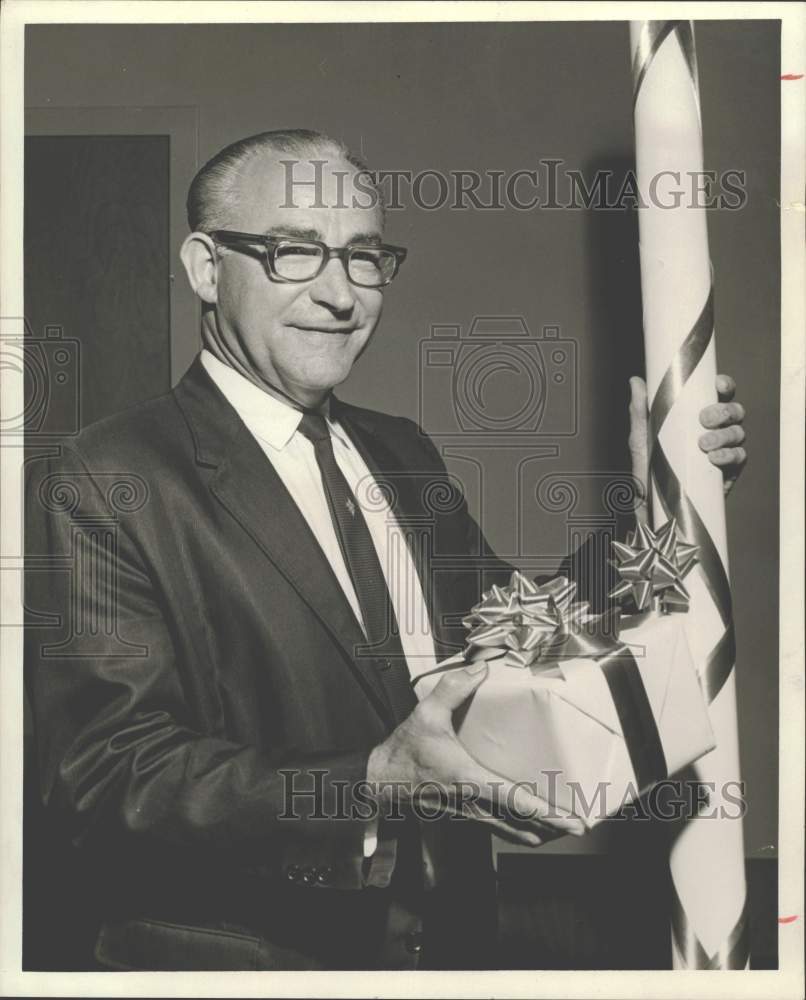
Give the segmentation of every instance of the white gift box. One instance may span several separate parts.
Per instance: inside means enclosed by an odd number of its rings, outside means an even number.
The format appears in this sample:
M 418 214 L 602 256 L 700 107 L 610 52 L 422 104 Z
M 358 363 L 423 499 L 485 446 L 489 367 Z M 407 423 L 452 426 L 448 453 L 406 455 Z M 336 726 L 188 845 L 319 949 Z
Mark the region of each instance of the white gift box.
M 685 635 L 682 615 L 653 613 L 622 620 L 619 640 L 632 654 L 632 664 L 620 664 L 621 680 L 612 686 L 606 675 L 608 657 L 563 659 L 528 667 L 512 666 L 502 657 L 488 661 L 488 675 L 456 717 L 458 738 L 477 761 L 504 778 L 537 784 L 537 791 L 563 809 L 576 812 L 590 827 L 647 790 L 646 768 L 635 768 L 634 759 L 656 762 L 649 785 L 686 767 L 716 746 L 706 704 Z M 445 675 L 445 668 L 465 663 L 460 654 L 414 680 L 417 697 L 423 699 Z M 663 768 L 657 768 L 658 750 Z

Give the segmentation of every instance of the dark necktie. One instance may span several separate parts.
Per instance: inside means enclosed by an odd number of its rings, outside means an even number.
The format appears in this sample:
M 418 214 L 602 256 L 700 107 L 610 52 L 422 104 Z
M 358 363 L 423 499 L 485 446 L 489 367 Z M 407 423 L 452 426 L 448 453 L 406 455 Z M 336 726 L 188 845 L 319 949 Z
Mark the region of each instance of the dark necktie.
M 334 528 L 360 607 L 369 649 L 363 655 L 370 656 L 378 667 L 380 679 L 397 722 L 403 721 L 417 703 L 411 684 L 394 611 L 383 572 L 367 525 L 360 507 L 335 459 L 331 438 L 325 418 L 319 413 L 305 413 L 297 429 L 313 444 Z

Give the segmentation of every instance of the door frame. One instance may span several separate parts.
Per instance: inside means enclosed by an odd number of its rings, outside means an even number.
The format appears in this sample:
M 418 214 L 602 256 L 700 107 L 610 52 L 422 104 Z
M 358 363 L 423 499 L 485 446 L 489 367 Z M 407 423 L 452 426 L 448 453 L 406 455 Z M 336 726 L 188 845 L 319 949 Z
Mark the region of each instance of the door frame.
M 200 303 L 187 282 L 179 257 L 179 249 L 188 231 L 185 210 L 187 188 L 198 167 L 198 106 L 146 106 L 48 107 L 29 107 L 25 109 L 25 136 L 161 135 L 169 137 L 169 238 L 170 378 L 172 387 L 180 379 L 200 349 Z

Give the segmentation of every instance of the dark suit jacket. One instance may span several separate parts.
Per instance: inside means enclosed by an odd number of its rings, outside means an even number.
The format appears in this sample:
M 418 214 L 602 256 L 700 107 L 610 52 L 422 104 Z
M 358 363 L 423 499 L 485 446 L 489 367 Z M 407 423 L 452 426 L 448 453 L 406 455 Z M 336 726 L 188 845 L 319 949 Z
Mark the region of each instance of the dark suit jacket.
M 356 654 L 364 639 L 345 598 L 310 530 L 258 444 L 197 360 L 173 392 L 88 427 L 56 457 L 28 461 L 26 682 L 34 713 L 40 789 L 50 817 L 91 862 L 92 885 L 103 920 L 97 954 L 108 966 L 126 968 L 227 968 L 372 967 L 389 890 L 372 886 L 379 878 L 362 863 L 364 823 L 313 814 L 351 808 L 350 789 L 365 776 L 368 753 L 395 725 L 372 658 Z M 411 421 L 336 403 L 337 415 L 377 476 L 388 484 L 396 517 L 410 534 L 440 654 L 454 652 L 462 643 L 461 617 L 490 583 L 510 571 L 492 555 L 432 444 Z M 476 823 L 445 821 L 447 897 L 464 900 L 455 911 L 480 929 L 489 869 L 489 839 Z M 316 787 L 316 797 L 297 798 L 301 819 L 286 819 L 289 784 L 283 770 L 298 771 L 296 790 Z

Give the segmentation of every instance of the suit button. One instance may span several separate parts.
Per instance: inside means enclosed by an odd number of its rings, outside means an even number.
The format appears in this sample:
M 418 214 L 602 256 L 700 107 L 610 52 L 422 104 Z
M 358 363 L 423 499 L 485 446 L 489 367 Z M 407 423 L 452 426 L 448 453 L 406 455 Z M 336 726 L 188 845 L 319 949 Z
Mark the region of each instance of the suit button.
M 387 671 L 391 669 L 393 665 L 393 660 L 386 658 L 382 658 L 377 660 L 377 669 L 380 671 Z
M 405 940 L 405 946 L 407 951 L 411 954 L 418 954 L 422 951 L 423 945 L 423 936 L 421 932 L 417 931 L 406 933 Z
M 317 870 L 316 879 L 317 883 L 321 885 L 326 886 L 330 884 L 332 880 L 332 868 L 325 866 Z
M 312 885 L 315 883 L 317 875 L 317 870 L 313 867 L 307 867 L 301 872 L 300 881 L 306 885 Z
M 286 867 L 286 876 L 288 880 L 295 882 L 299 882 L 303 874 L 302 869 L 298 866 L 293 864 Z

